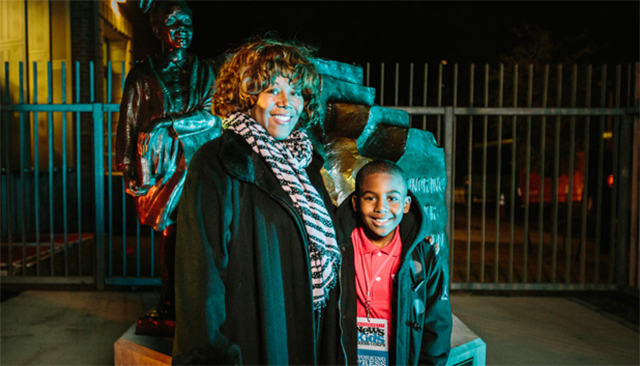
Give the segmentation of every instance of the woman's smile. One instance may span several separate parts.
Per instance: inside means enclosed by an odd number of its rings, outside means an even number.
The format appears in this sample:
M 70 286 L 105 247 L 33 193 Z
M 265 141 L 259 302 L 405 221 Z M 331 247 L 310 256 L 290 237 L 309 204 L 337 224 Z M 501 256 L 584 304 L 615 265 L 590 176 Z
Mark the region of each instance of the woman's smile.
M 304 107 L 304 99 L 301 93 L 298 89 L 291 85 L 289 79 L 278 76 L 270 86 L 259 94 L 258 99 L 253 107 L 249 110 L 249 115 L 273 137 L 277 140 L 283 140 L 287 138 L 296 126 Z

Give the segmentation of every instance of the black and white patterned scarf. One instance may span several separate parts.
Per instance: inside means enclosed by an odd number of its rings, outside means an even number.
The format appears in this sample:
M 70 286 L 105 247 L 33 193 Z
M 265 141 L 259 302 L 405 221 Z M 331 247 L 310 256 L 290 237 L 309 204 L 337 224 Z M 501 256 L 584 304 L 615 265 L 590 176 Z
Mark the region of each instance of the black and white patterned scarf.
M 279 141 L 274 138 L 260 125 L 252 118 L 242 113 L 237 112 L 228 117 L 224 122 L 225 126 L 244 138 L 256 153 L 264 158 L 277 178 L 282 188 L 289 196 L 304 222 L 308 238 L 313 290 L 314 308 L 317 310 L 325 306 L 329 292 L 337 282 L 341 260 L 341 256 L 331 218 L 325 206 L 322 198 L 310 181 L 305 170 L 312 160 L 313 146 L 306 133 L 295 129 L 285 140 Z

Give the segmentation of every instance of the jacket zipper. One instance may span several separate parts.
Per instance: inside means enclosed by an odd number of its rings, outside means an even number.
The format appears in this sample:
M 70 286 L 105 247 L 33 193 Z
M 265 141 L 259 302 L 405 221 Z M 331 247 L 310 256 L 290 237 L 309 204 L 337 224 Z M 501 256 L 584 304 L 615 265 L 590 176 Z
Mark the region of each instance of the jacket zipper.
M 339 283 L 339 291 L 340 289 L 338 300 L 338 312 L 339 318 L 340 340 L 340 344 L 343 355 L 345 361 L 345 365 L 349 365 L 345 346 L 344 345 L 344 333 L 342 315 L 342 295 L 343 291 L 342 282 L 342 262 L 340 269 L 338 273 Z
M 309 249 L 308 251 L 309 242 L 308 235 L 304 229 L 304 223 L 302 219 L 295 209 L 284 200 L 256 184 L 255 186 L 258 187 L 267 194 L 282 205 L 294 218 L 299 230 L 302 235 L 305 252 L 308 258 L 309 254 Z M 320 313 L 316 320 L 316 316 L 313 301 L 313 286 L 311 283 L 311 302 L 312 310 L 314 313 L 312 317 L 314 324 L 314 328 L 318 328 L 313 332 L 314 336 L 314 363 L 316 366 L 318 362 L 317 357 L 318 333 L 320 330 Z M 311 269 L 309 265 L 308 270 L 310 273 Z

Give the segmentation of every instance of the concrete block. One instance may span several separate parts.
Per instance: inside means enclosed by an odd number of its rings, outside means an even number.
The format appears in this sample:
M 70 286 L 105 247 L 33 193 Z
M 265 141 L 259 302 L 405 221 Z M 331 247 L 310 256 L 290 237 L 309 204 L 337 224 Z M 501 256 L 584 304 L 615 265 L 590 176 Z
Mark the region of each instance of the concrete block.
M 170 366 L 172 359 L 173 338 L 139 335 L 135 335 L 136 324 L 134 323 L 114 344 L 114 366 L 142 365 L 163 366 Z
M 321 78 L 321 99 L 324 103 L 337 102 L 365 105 L 370 106 L 374 105 L 375 93 L 375 88 L 367 87 L 357 83 L 353 83 L 345 81 L 329 76 L 323 75 Z

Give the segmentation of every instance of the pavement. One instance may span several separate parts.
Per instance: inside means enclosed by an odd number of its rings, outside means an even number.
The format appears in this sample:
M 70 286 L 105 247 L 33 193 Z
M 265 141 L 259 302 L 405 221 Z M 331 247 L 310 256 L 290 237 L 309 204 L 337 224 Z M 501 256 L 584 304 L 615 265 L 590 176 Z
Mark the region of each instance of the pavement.
M 454 292 L 451 296 L 453 313 L 487 343 L 487 365 L 640 365 L 640 341 L 638 325 L 604 312 L 586 303 L 569 297 L 549 296 L 501 296 Z M 0 311 L 0 365 L 114 365 L 113 344 L 137 319 L 155 304 L 158 298 L 158 292 L 72 291 L 39 291 L 31 290 L 18 293 L 11 297 L 4 290 Z

